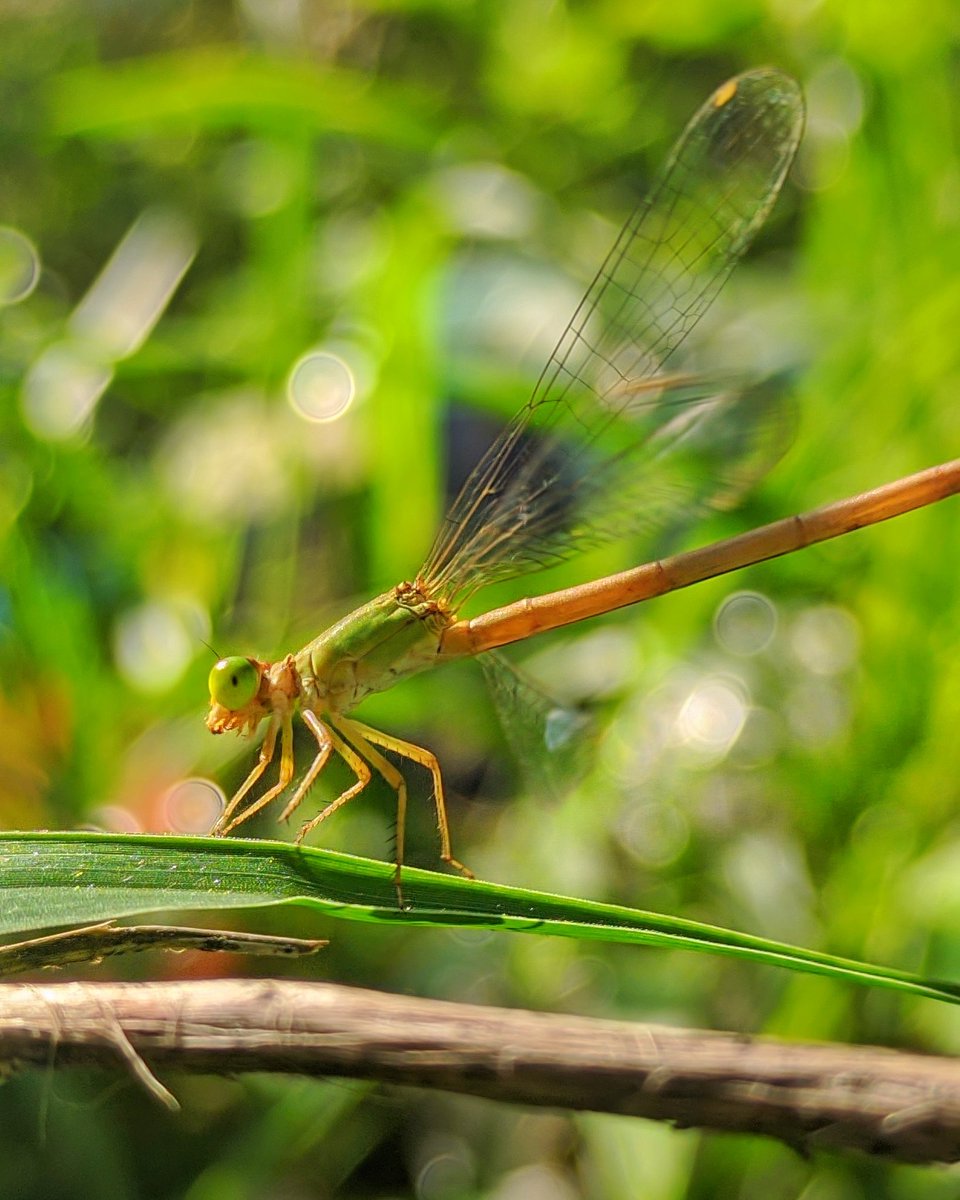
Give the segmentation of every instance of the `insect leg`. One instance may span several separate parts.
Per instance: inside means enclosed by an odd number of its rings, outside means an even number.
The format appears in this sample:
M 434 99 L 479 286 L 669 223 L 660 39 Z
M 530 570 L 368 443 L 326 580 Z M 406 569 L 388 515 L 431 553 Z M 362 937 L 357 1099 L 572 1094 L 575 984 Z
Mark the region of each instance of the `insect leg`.
M 357 781 L 323 809 L 317 816 L 304 823 L 296 838 L 298 844 L 315 828 L 345 804 L 363 791 L 370 782 L 371 772 L 367 764 L 354 749 L 329 726 L 322 723 L 308 710 L 304 710 L 302 715 L 319 742 L 322 735 L 326 735 L 332 748 L 335 748 L 357 776 Z M 298 804 L 306 790 L 302 783 L 294 799 Z M 292 801 L 283 815 L 288 816 L 296 805 Z M 309 779 L 310 771 L 305 782 Z
M 281 794 L 290 783 L 294 773 L 292 718 L 288 716 L 281 722 L 281 758 L 278 782 L 270 788 L 259 798 L 231 820 L 226 819 L 235 808 L 238 798 L 242 796 L 263 771 L 259 762 L 218 823 L 215 830 L 219 834 L 226 834 L 259 812 Z M 272 743 L 269 748 L 272 759 L 276 737 L 276 727 L 272 728 Z M 269 758 L 262 765 L 264 769 Z
M 434 799 L 437 823 L 440 840 L 440 857 L 443 862 L 456 869 L 469 878 L 473 878 L 473 873 L 452 855 L 451 844 L 441 771 L 438 761 L 432 753 L 424 748 L 383 733 L 353 719 L 339 718 L 339 728 L 356 743 L 371 743 L 396 753 L 426 768 L 431 774 L 434 786 Z M 390 785 L 397 788 L 391 777 L 376 763 Z M 398 830 L 398 848 L 402 847 L 402 826 Z M 388 763 L 394 776 L 399 776 L 399 772 Z M 400 792 L 398 788 L 398 820 L 400 812 Z M 377 759 L 383 760 L 382 755 L 376 755 Z M 405 810 L 405 793 L 404 789 L 404 814 Z
M 301 716 L 317 740 L 319 750 L 305 776 L 298 786 L 292 798 L 281 813 L 278 820 L 282 822 L 287 820 L 300 804 L 326 764 L 334 748 L 334 744 L 329 730 L 310 710 L 302 710 Z
M 275 718 L 270 721 L 267 733 L 261 746 L 258 760 L 246 779 L 227 805 L 215 824 L 211 832 L 216 836 L 224 833 L 232 815 L 243 799 L 260 778 L 274 757 L 279 727 L 279 723 Z

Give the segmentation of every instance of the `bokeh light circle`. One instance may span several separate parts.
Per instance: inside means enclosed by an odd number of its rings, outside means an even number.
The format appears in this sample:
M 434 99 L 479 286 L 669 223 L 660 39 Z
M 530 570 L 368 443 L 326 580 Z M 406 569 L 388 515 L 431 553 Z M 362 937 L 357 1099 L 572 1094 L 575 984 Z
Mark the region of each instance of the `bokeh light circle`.
M 182 834 L 207 834 L 221 814 L 226 804 L 226 797 L 222 790 L 211 781 L 201 778 L 188 778 L 177 783 L 166 792 L 163 801 L 164 818 L 169 829 Z
M 294 412 L 308 421 L 322 423 L 337 420 L 348 410 L 356 395 L 356 378 L 350 366 L 339 356 L 328 351 L 314 351 L 303 356 L 294 366 L 290 374 L 287 387 L 288 400 Z
M 161 600 L 148 600 L 120 615 L 113 630 L 114 656 L 119 673 L 131 686 L 145 693 L 154 693 L 166 690 L 178 681 L 194 653 L 195 644 L 192 630 L 187 628 L 181 608 L 173 603 Z
M 849 670 L 856 664 L 860 649 L 860 634 L 858 622 L 850 612 L 836 605 L 811 605 L 796 618 L 790 631 L 791 647 L 795 656 L 808 671 L 817 676 L 834 676 Z
M 727 598 L 718 609 L 714 621 L 715 634 L 719 643 L 730 653 L 743 656 L 749 656 L 759 654 L 769 646 L 776 632 L 777 624 L 777 613 L 775 607 L 765 595 L 751 591 L 741 591 Z
M 748 699 L 738 681 L 719 677 L 705 677 L 692 689 L 680 709 L 675 722 L 675 734 L 681 745 L 699 752 L 725 755 L 739 738 L 749 711 Z
M 36 287 L 40 274 L 40 261 L 38 252 L 31 241 L 17 229 L 0 225 L 0 305 L 12 305 L 26 299 Z

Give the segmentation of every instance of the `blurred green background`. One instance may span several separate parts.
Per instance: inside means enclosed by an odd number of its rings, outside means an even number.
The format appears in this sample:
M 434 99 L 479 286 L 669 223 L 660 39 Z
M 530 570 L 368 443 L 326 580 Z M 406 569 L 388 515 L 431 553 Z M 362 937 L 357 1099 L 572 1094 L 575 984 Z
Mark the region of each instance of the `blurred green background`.
M 688 546 L 840 497 L 956 455 L 960 447 L 960 175 L 957 91 L 960 9 L 852 2 L 390 2 L 83 3 L 46 0 L 0 7 L 0 820 L 6 828 L 204 829 L 212 793 L 177 784 L 208 777 L 229 791 L 250 767 L 252 747 L 207 735 L 202 719 L 210 650 L 270 655 L 296 648 L 356 602 L 416 572 L 451 490 L 526 393 L 613 235 L 694 109 L 729 74 L 768 62 L 797 75 L 807 92 L 810 119 L 799 162 L 759 243 L 717 304 L 710 326 L 731 364 L 782 375 L 801 416 L 791 452 L 740 508 L 688 533 Z M 652 908 L 945 977 L 960 979 L 960 690 L 957 502 L 673 596 L 527 649 L 519 658 L 547 684 L 602 703 L 607 723 L 582 786 L 552 799 L 515 769 L 473 663 L 415 679 L 361 708 L 362 719 L 435 749 L 446 772 L 456 851 L 484 878 Z M 182 1115 L 164 1115 L 126 1079 L 32 1074 L 0 1088 L 0 1194 L 22 1197 L 424 1197 L 430 1200 L 942 1197 L 956 1195 L 957 1175 L 828 1158 L 807 1161 L 763 1140 L 712 1137 L 614 1118 L 521 1112 L 469 1100 L 319 1081 L 176 1079 Z M 960 1047 L 957 1010 L 703 957 L 507 936 L 383 928 L 259 914 L 257 925 L 333 938 L 330 951 L 298 972 L 423 995 L 824 1039 L 878 1042 L 952 1053 Z M 323 844 L 389 858 L 391 796 L 375 789 L 324 828 Z M 527 585 L 540 591 L 629 565 L 658 547 L 622 544 Z M 427 782 L 412 771 L 411 862 L 436 863 Z M 184 956 L 126 966 L 144 977 L 252 968 Z M 316 802 L 346 779 L 333 768 Z

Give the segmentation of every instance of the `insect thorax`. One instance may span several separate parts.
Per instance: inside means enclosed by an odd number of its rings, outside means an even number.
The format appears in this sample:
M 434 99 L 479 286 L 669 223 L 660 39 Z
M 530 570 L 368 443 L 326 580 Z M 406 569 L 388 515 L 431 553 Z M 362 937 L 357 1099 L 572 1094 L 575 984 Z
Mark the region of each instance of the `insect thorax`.
M 453 619 L 444 606 L 429 599 L 415 584 L 404 583 L 355 610 L 322 634 L 297 655 L 296 661 L 307 705 L 335 714 L 349 711 L 368 694 L 387 689 L 400 679 L 424 669 L 436 660 L 442 634 Z

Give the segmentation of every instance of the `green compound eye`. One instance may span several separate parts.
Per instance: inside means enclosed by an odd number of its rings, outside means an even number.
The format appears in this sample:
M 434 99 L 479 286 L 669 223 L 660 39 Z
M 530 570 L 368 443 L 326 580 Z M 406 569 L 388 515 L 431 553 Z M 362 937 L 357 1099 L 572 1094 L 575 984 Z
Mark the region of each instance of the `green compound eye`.
M 253 700 L 259 689 L 260 673 L 256 665 L 248 659 L 240 656 L 233 656 L 219 660 L 215 665 L 207 678 L 211 699 L 229 711 L 237 711 Z

